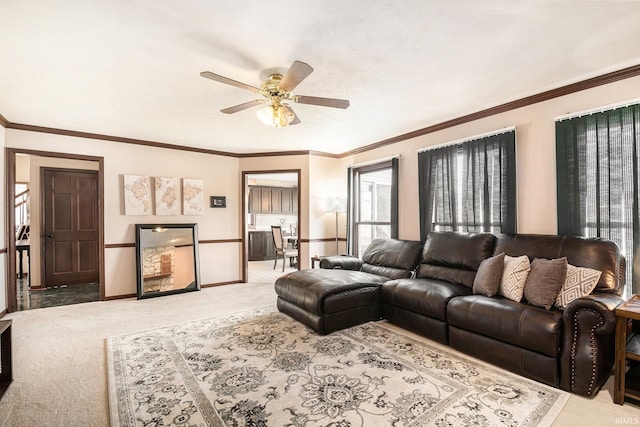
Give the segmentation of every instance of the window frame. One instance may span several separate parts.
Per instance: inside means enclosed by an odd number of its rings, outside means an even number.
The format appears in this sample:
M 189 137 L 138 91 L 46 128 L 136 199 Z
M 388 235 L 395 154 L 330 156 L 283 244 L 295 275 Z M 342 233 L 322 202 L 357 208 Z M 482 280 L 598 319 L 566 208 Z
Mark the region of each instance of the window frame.
M 357 167 L 349 167 L 348 180 L 349 189 L 348 206 L 348 239 L 347 246 L 349 255 L 362 256 L 358 253 L 359 231 L 359 227 L 363 225 L 368 226 L 374 226 L 378 225 L 390 227 L 390 238 L 398 239 L 398 157 L 387 160 Z M 389 221 L 360 221 L 360 206 L 361 200 L 360 187 L 361 183 L 360 179 L 363 174 L 386 170 L 389 169 L 391 173 L 390 200 L 390 216 Z

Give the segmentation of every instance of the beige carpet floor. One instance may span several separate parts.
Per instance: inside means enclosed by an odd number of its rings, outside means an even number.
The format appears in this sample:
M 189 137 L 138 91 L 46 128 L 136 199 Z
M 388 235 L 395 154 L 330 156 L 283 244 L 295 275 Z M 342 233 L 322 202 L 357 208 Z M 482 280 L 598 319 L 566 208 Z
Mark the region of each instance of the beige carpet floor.
M 107 337 L 192 320 L 233 313 L 276 304 L 272 283 L 253 283 L 206 288 L 199 292 L 141 300 L 130 299 L 88 303 L 70 306 L 39 309 L 14 313 L 4 317 L 13 320 L 13 346 L 14 380 L 0 402 L 0 426 L 109 426 L 105 340 Z M 572 395 L 553 425 L 562 426 L 614 426 L 640 424 L 640 407 L 627 402 L 624 406 L 612 404 L 613 383 L 612 378 L 593 400 Z

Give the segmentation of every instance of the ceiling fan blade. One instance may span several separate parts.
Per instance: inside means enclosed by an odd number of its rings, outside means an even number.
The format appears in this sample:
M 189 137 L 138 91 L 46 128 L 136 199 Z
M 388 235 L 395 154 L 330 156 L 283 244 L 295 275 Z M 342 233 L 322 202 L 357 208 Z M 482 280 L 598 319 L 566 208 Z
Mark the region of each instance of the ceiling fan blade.
M 204 71 L 199 74 L 203 77 L 222 83 L 237 87 L 243 89 L 248 90 L 255 93 L 261 93 L 261 89 L 236 81 L 216 74 L 208 71 Z
M 348 100 L 329 98 L 306 96 L 299 95 L 294 97 L 294 101 L 298 103 L 338 108 L 344 109 L 348 108 L 350 104 Z
M 307 64 L 299 61 L 294 61 L 294 62 L 285 74 L 280 82 L 278 87 L 283 90 L 289 92 L 291 91 L 301 82 L 309 75 L 313 72 L 313 68 Z
M 291 125 L 296 125 L 301 123 L 301 121 L 298 116 L 297 114 L 296 114 L 294 119 L 288 124 Z
M 294 114 L 294 118 L 293 119 L 288 125 L 295 125 L 301 123 L 301 121 L 299 118 L 298 114 L 294 112 L 292 108 L 288 105 L 286 105 L 286 107 L 290 112 Z
M 245 103 L 230 107 L 221 110 L 222 113 L 228 114 L 232 114 L 261 104 L 265 101 L 263 100 L 254 100 Z

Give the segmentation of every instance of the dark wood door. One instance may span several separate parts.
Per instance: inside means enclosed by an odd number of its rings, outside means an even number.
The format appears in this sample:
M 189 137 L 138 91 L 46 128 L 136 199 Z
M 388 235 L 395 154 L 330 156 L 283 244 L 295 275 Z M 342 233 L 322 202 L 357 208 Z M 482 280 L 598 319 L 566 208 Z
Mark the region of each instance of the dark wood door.
M 97 172 L 45 168 L 42 173 L 43 213 L 43 232 L 44 286 L 48 287 L 52 286 L 99 282 L 99 263 L 98 176 Z

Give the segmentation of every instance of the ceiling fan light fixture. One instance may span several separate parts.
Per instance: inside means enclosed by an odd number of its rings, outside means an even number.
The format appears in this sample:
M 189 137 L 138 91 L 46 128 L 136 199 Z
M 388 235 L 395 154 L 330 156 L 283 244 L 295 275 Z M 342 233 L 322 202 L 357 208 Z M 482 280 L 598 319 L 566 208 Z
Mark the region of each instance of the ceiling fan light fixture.
M 260 121 L 261 122 L 266 125 L 271 126 L 275 126 L 274 121 L 274 109 L 272 105 L 268 105 L 255 112 L 257 113 L 256 114 L 256 115 Z
M 286 106 L 280 106 L 277 110 L 278 122 L 280 126 L 280 127 L 289 125 L 295 118 L 295 115 L 291 109 Z
M 268 105 L 256 112 L 256 115 L 263 124 L 274 127 L 284 127 L 290 124 L 295 119 L 295 115 L 291 109 L 286 106 L 278 104 Z

